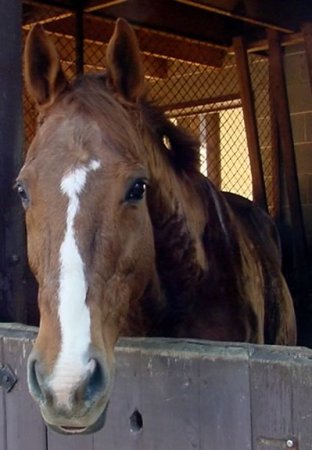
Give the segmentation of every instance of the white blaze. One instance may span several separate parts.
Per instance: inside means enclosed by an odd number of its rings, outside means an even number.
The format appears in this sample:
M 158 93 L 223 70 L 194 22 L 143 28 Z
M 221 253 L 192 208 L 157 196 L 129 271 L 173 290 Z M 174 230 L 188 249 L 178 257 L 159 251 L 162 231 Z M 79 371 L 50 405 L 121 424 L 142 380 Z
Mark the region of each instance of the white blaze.
M 100 168 L 100 161 L 92 160 L 89 164 L 72 170 L 63 177 L 61 183 L 61 192 L 68 197 L 68 202 L 65 233 L 59 255 L 60 267 L 59 290 L 58 294 L 59 300 L 58 312 L 61 332 L 61 349 L 49 384 L 56 396 L 59 403 L 65 404 L 69 401 L 71 391 L 92 368 L 93 362 L 88 362 L 87 355 L 88 348 L 91 342 L 90 321 L 90 312 L 86 304 L 87 284 L 84 272 L 84 264 L 80 254 L 75 235 L 75 219 L 80 207 L 79 197 L 85 186 L 88 173 Z

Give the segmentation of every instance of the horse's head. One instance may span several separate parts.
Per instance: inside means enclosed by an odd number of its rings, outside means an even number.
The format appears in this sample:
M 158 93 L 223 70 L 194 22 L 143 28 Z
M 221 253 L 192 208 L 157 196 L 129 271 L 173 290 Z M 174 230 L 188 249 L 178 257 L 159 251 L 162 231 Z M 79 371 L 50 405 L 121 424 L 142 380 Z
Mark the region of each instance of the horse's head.
M 99 428 L 103 422 L 111 388 L 114 369 L 113 347 L 120 333 L 125 330 L 128 315 L 136 309 L 133 303 L 142 298 L 151 285 L 155 272 L 153 235 L 145 197 L 145 192 L 149 176 L 136 119 L 137 114 L 136 103 L 143 94 L 143 72 L 134 33 L 125 21 L 119 20 L 107 50 L 107 73 L 102 76 L 85 76 L 70 84 L 63 73 L 55 47 L 48 36 L 39 26 L 30 31 L 25 50 L 25 76 L 28 90 L 38 106 L 39 120 L 37 133 L 27 153 L 26 160 L 17 180 L 17 188 L 26 211 L 29 262 L 39 284 L 40 328 L 34 348 L 29 358 L 28 380 L 31 394 L 39 404 L 45 421 L 60 432 L 90 432 Z M 139 314 L 136 322 L 141 326 Z

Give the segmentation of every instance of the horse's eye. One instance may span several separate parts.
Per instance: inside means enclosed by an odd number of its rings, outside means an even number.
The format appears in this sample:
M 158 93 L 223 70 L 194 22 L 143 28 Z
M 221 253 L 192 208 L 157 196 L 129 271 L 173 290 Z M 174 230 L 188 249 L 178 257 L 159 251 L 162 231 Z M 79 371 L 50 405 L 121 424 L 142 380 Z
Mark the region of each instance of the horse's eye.
M 132 185 L 128 191 L 126 197 L 126 201 L 135 202 L 139 201 L 143 199 L 146 191 L 147 183 L 144 179 L 137 179 Z
M 25 186 L 21 182 L 17 182 L 16 187 L 16 189 L 20 198 L 24 208 L 26 208 L 29 204 L 29 197 L 26 190 Z

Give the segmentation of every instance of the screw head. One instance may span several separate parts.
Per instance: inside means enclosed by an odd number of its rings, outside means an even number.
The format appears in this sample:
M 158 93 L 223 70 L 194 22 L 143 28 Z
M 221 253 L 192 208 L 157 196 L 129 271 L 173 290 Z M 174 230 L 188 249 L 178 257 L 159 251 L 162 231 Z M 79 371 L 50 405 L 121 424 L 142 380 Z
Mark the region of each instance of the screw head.
M 288 439 L 286 442 L 287 449 L 288 448 L 293 448 L 294 446 L 294 441 L 292 439 Z

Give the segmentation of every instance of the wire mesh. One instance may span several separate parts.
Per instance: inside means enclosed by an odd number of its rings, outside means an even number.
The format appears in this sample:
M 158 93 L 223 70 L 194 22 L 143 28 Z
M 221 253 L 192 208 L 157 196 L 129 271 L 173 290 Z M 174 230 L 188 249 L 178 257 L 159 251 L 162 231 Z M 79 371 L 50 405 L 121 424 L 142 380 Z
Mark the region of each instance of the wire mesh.
M 191 131 L 200 140 L 201 170 L 220 188 L 252 198 L 252 183 L 241 101 L 239 91 L 236 66 L 234 57 L 228 54 L 223 58 L 222 50 L 213 48 L 204 43 L 174 36 L 165 33 L 136 28 L 143 59 L 150 100 L 160 105 L 173 122 Z M 267 60 L 263 57 L 251 55 L 249 59 L 255 100 L 258 126 L 267 193 L 271 210 L 272 208 L 274 167 L 272 158 L 268 87 L 268 69 Z M 32 23 L 41 22 L 51 34 L 58 50 L 66 75 L 70 80 L 75 74 L 76 49 L 75 45 L 74 18 L 68 10 L 46 8 L 35 10 L 24 15 L 24 34 L 26 35 Z M 100 19 L 95 21 L 89 17 L 85 24 L 84 55 L 84 72 L 98 71 L 105 69 L 105 54 L 109 35 L 114 24 Z M 34 134 L 36 119 L 36 110 L 25 92 L 24 102 L 25 145 L 28 146 Z

